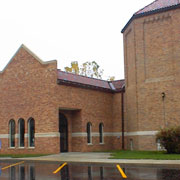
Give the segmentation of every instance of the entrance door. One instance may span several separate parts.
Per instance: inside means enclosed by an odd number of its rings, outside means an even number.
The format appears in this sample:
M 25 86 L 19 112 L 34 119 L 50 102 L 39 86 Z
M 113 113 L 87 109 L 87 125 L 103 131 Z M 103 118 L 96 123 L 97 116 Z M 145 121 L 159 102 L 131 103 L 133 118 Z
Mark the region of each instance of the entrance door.
M 63 152 L 68 152 L 68 125 L 67 118 L 61 113 L 59 113 L 59 124 L 60 140 L 60 151 Z

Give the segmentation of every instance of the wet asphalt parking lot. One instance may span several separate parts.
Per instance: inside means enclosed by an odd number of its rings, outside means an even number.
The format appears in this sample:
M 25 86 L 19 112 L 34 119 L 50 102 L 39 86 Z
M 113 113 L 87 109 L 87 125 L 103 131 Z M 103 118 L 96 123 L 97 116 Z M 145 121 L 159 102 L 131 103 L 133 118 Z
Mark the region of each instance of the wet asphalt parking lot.
M 67 165 L 62 162 L 34 162 L 24 161 L 26 162 L 20 161 L 0 161 L 0 180 L 119 180 L 124 179 L 121 173 L 116 166 L 116 164 L 95 164 L 73 163 L 67 163 Z M 174 167 L 146 166 L 140 165 L 142 166 L 132 165 L 120 165 L 122 170 L 127 177 L 128 180 L 180 180 L 180 167 Z M 64 164 L 64 167 L 61 166 Z

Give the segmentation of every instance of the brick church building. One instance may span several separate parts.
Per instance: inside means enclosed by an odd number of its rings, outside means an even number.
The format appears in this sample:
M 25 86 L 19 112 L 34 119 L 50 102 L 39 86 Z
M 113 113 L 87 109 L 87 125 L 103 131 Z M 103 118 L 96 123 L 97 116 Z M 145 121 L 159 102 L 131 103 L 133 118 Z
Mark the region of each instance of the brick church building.
M 0 74 L 0 140 L 0 153 L 7 153 L 11 154 L 16 153 L 47 153 L 45 154 L 64 152 L 83 152 L 116 149 L 156 150 L 159 146 L 155 136 L 159 129 L 166 127 L 178 125 L 180 121 L 180 95 L 180 69 L 180 2 L 177 0 L 157 0 L 135 13 L 123 29 L 124 45 L 125 80 L 107 81 L 90 78 L 61 71 L 57 67 L 57 60 L 44 62 L 23 45 L 18 50 L 4 69 Z

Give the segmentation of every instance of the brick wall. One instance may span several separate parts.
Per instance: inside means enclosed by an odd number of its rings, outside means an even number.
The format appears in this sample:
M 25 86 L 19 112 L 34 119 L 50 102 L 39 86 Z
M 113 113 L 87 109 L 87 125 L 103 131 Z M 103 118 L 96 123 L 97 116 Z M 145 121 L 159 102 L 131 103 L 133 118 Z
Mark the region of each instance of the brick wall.
M 67 119 L 68 123 L 68 151 L 90 151 L 103 150 L 121 147 L 121 139 L 120 139 L 113 135 L 113 132 L 121 132 L 121 93 L 117 94 L 106 92 L 62 85 L 57 85 L 57 62 L 53 61 L 48 63 L 44 63 L 25 47 L 21 47 L 4 70 L 0 75 L 0 120 L 1 124 L 0 135 L 6 135 L 6 138 L 1 138 L 2 142 L 2 146 L 1 153 L 49 153 L 60 153 L 59 122 L 59 112 L 63 113 Z M 28 120 L 31 116 L 35 121 L 35 148 L 28 148 Z M 16 137 L 15 148 L 9 148 L 8 138 L 9 130 L 8 125 L 10 119 L 14 119 L 16 124 Z M 21 117 L 25 120 L 25 148 L 18 148 L 19 139 L 18 136 L 19 130 L 18 125 L 18 121 Z M 87 145 L 86 128 L 88 122 L 92 122 L 92 127 L 93 141 L 92 145 Z M 104 144 L 99 144 L 99 124 L 104 123 L 104 133 L 108 133 L 104 137 Z M 75 135 L 80 134 L 79 136 L 73 136 L 74 132 Z
M 180 68 L 180 40 L 179 42 L 180 34 L 180 9 L 179 9 L 169 11 L 155 14 L 135 19 L 127 28 L 124 33 L 125 65 L 126 89 L 126 103 L 125 119 L 127 132 L 138 131 L 157 131 L 161 128 L 179 125 L 180 110 L 179 92 L 180 80 L 179 76 Z M 145 137 L 147 136 L 134 136 L 136 149 L 156 149 L 155 136 Z M 166 94 L 164 102 L 162 98 L 162 91 Z

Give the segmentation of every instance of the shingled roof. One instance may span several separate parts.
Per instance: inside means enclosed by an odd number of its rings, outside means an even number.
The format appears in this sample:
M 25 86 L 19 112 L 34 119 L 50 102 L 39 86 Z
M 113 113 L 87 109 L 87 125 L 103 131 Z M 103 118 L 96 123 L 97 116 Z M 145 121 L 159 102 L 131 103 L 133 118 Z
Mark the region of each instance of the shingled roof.
M 59 70 L 58 71 L 58 84 L 61 84 L 66 85 L 79 87 L 84 88 L 99 90 L 110 92 L 121 92 L 123 90 L 125 83 L 125 81 L 123 80 L 112 81 L 108 81 L 92 78 L 91 78 L 84 76 L 78 75 L 71 73 L 66 72 Z
M 173 9 L 180 8 L 180 0 L 155 0 L 155 1 L 141 9 L 135 13 L 133 15 L 131 18 L 122 30 L 121 32 L 123 33 L 130 23 L 136 18 L 137 18 L 148 15 L 162 12 L 167 11 Z
M 180 4 L 180 1 L 178 0 L 155 0 L 155 1 L 143 8 L 135 13 L 135 14 L 139 14 L 147 12 L 153 11 L 164 8 L 169 7 Z

